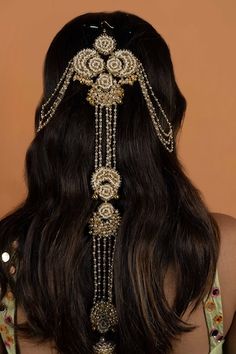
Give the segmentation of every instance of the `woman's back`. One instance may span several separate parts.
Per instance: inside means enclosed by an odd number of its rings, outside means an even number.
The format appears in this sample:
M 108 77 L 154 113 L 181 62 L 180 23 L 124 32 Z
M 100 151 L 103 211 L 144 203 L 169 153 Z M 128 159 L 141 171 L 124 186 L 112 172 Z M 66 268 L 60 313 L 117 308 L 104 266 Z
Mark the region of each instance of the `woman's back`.
M 224 353 L 234 354 L 236 351 L 235 341 L 236 337 L 235 326 L 236 296 L 236 286 L 234 270 L 236 266 L 235 252 L 236 250 L 236 219 L 226 215 L 213 213 L 213 215 L 219 225 L 221 234 L 221 244 L 220 253 L 217 265 L 217 277 L 213 287 L 213 296 L 207 299 L 190 315 L 191 305 L 188 309 L 183 317 L 184 320 L 197 326 L 193 332 L 182 334 L 179 339 L 173 343 L 173 350 L 170 354 L 181 354 L 185 353 L 198 354 L 210 354 L 222 354 L 222 346 L 224 349 Z M 21 354 L 53 354 L 57 352 L 51 343 L 44 343 L 38 344 L 33 341 L 18 338 L 18 343 Z M 169 271 L 165 281 L 165 289 L 167 298 L 171 305 L 173 301 L 173 295 L 175 291 L 174 285 L 175 283 L 175 274 Z M 18 307 L 17 314 L 17 321 L 20 323 L 26 321 L 26 315 L 22 309 Z M 14 350 L 8 347 L 9 353 L 14 354 Z M 1 324 L 4 325 L 3 319 L 0 315 L 1 320 Z M 222 328 L 224 338 L 221 338 L 221 332 Z

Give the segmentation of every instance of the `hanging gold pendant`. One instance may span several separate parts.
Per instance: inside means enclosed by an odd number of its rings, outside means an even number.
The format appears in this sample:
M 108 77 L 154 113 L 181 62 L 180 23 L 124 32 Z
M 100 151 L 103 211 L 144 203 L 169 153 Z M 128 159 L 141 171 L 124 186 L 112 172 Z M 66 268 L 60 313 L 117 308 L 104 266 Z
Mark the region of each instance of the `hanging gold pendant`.
M 118 319 L 116 309 L 114 305 L 112 303 L 108 302 L 107 302 L 102 301 L 98 302 L 93 306 L 91 311 L 90 318 L 93 330 L 97 330 L 101 333 L 105 333 L 109 330 L 114 330 L 115 327 L 118 323 Z
M 93 212 L 93 216 L 89 219 L 89 229 L 90 227 L 89 233 L 93 235 L 94 236 L 107 237 L 113 235 L 115 235 L 120 224 L 121 218 L 118 210 L 114 208 L 112 213 L 111 214 L 111 210 L 107 210 L 107 214 L 108 212 L 110 213 L 109 217 L 107 216 L 105 217 L 101 215 L 101 210 L 98 210 L 98 212 Z M 105 208 L 103 204 L 101 204 L 99 208 L 101 208 Z M 103 209 L 103 213 L 106 211 Z
M 94 212 L 92 217 L 90 218 L 89 223 L 90 230 L 89 233 L 95 236 L 106 237 L 113 235 L 115 235 L 120 224 L 121 218 L 118 210 L 114 208 L 112 204 L 107 202 L 109 200 L 114 198 L 118 198 L 118 189 L 121 183 L 121 178 L 118 172 L 114 168 L 106 167 L 102 166 L 95 171 L 92 176 L 91 183 L 94 193 L 93 198 L 100 198 L 105 201 L 105 202 L 100 205 L 97 212 Z
M 98 198 L 98 195 L 101 199 L 105 200 L 109 200 L 114 198 L 118 198 L 117 192 L 120 186 L 121 182 L 121 178 L 119 174 L 115 169 L 107 167 L 102 166 L 95 171 L 92 176 L 91 183 L 94 193 L 93 198 Z
M 95 354 L 114 354 L 115 352 L 115 345 L 110 342 L 107 342 L 104 337 L 101 337 L 98 343 L 93 347 L 94 351 Z

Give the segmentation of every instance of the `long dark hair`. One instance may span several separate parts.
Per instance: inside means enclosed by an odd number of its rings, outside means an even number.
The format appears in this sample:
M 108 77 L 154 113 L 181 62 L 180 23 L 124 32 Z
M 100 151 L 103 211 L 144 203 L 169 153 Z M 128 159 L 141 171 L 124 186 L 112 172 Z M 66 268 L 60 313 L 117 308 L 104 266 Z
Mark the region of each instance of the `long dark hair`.
M 197 307 L 209 291 L 213 281 L 219 249 L 219 229 L 213 217 L 207 208 L 199 191 L 186 175 L 175 150 L 171 153 L 165 150 L 157 137 L 138 83 L 136 81 L 132 87 L 125 87 L 124 103 L 118 106 L 117 149 L 117 169 L 122 177 L 117 204 L 123 219 L 118 232 L 114 263 L 114 295 L 119 321 L 115 338 L 117 345 L 117 353 L 170 353 L 172 340 L 178 335 L 194 329 L 180 319 L 190 303 Z M 1 297 L 5 293 L 7 282 L 11 285 L 18 303 L 26 311 L 28 322 L 25 326 L 19 326 L 19 332 L 24 330 L 25 334 L 41 340 L 53 339 L 59 352 L 65 354 L 92 353 L 92 345 L 96 337 L 91 329 L 89 315 L 92 304 L 93 288 L 91 240 L 87 227 L 88 221 L 98 202 L 92 198 L 90 179 L 94 169 L 94 109 L 85 99 L 87 88 L 76 81 L 71 83 L 55 115 L 48 125 L 34 137 L 26 153 L 26 179 L 28 194 L 24 202 L 0 221 L 0 251 L 8 250 L 12 242 L 17 239 L 19 264 L 15 283 L 1 264 Z M 89 13 L 77 17 L 65 25 L 54 38 L 47 52 L 44 69 L 44 89 L 43 96 L 36 111 L 35 128 L 38 127 L 40 106 L 52 93 L 69 60 L 82 48 L 91 48 L 95 38 L 101 33 L 101 21 L 107 21 L 113 28 L 108 30 L 116 39 L 118 48 L 131 50 L 142 62 L 154 91 L 164 107 L 173 126 L 175 139 L 181 126 L 186 106 L 186 102 L 176 83 L 169 49 L 164 40 L 150 24 L 139 17 L 125 12 L 111 12 Z M 164 289 L 164 281 L 170 268 L 174 271 L 176 284 L 173 304 L 168 303 Z

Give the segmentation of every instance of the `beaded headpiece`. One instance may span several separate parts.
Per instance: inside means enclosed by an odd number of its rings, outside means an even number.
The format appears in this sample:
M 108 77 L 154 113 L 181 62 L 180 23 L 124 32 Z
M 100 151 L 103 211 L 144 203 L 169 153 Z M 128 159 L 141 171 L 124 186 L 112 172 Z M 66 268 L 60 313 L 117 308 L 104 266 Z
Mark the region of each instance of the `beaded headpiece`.
M 130 50 L 116 49 L 116 42 L 114 38 L 106 33 L 105 29 L 95 40 L 92 48 L 86 48 L 79 51 L 69 62 L 55 89 L 49 98 L 41 107 L 41 114 L 37 131 L 38 132 L 47 125 L 54 115 L 58 106 L 62 100 L 72 79 L 77 80 L 82 84 L 89 87 L 86 100 L 95 107 L 95 168 L 91 178 L 91 186 L 93 190 L 92 198 L 101 199 L 101 203 L 89 220 L 89 232 L 92 237 L 94 291 L 93 304 L 90 314 L 91 325 L 93 330 L 98 331 L 101 335 L 99 342 L 94 345 L 94 353 L 107 354 L 115 353 L 115 344 L 105 339 L 107 331 L 114 331 L 118 323 L 118 318 L 115 306 L 112 301 L 113 275 L 113 262 L 117 231 L 121 221 L 120 213 L 113 205 L 111 200 L 119 198 L 118 191 L 121 184 L 121 177 L 116 168 L 116 137 L 117 115 L 117 105 L 122 103 L 125 84 L 131 85 L 136 81 L 138 81 L 157 135 L 160 141 L 169 152 L 173 152 L 173 134 L 172 127 L 163 108 L 154 93 L 142 64 Z M 104 122 L 106 126 L 106 152 L 105 161 L 103 161 L 102 150 L 102 130 Z M 168 132 L 163 128 L 155 108 L 155 104 L 158 108 L 159 114 L 163 116 L 168 126 Z

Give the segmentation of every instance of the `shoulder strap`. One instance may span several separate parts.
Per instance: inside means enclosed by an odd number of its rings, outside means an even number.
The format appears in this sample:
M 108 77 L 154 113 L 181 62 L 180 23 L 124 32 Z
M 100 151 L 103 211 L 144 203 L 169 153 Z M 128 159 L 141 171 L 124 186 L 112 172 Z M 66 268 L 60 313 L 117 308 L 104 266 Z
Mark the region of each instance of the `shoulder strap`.
M 224 335 L 223 326 L 223 315 L 222 300 L 219 279 L 218 271 L 216 268 L 215 278 L 214 283 L 209 296 L 204 299 L 204 312 L 209 334 L 209 339 L 211 350 L 222 344 L 220 343 L 224 341 L 223 333 Z
M 9 354 L 16 354 L 15 332 L 14 330 L 15 312 L 15 299 L 13 294 L 10 288 L 8 286 L 8 289 L 0 304 L 0 333 L 7 352 Z

